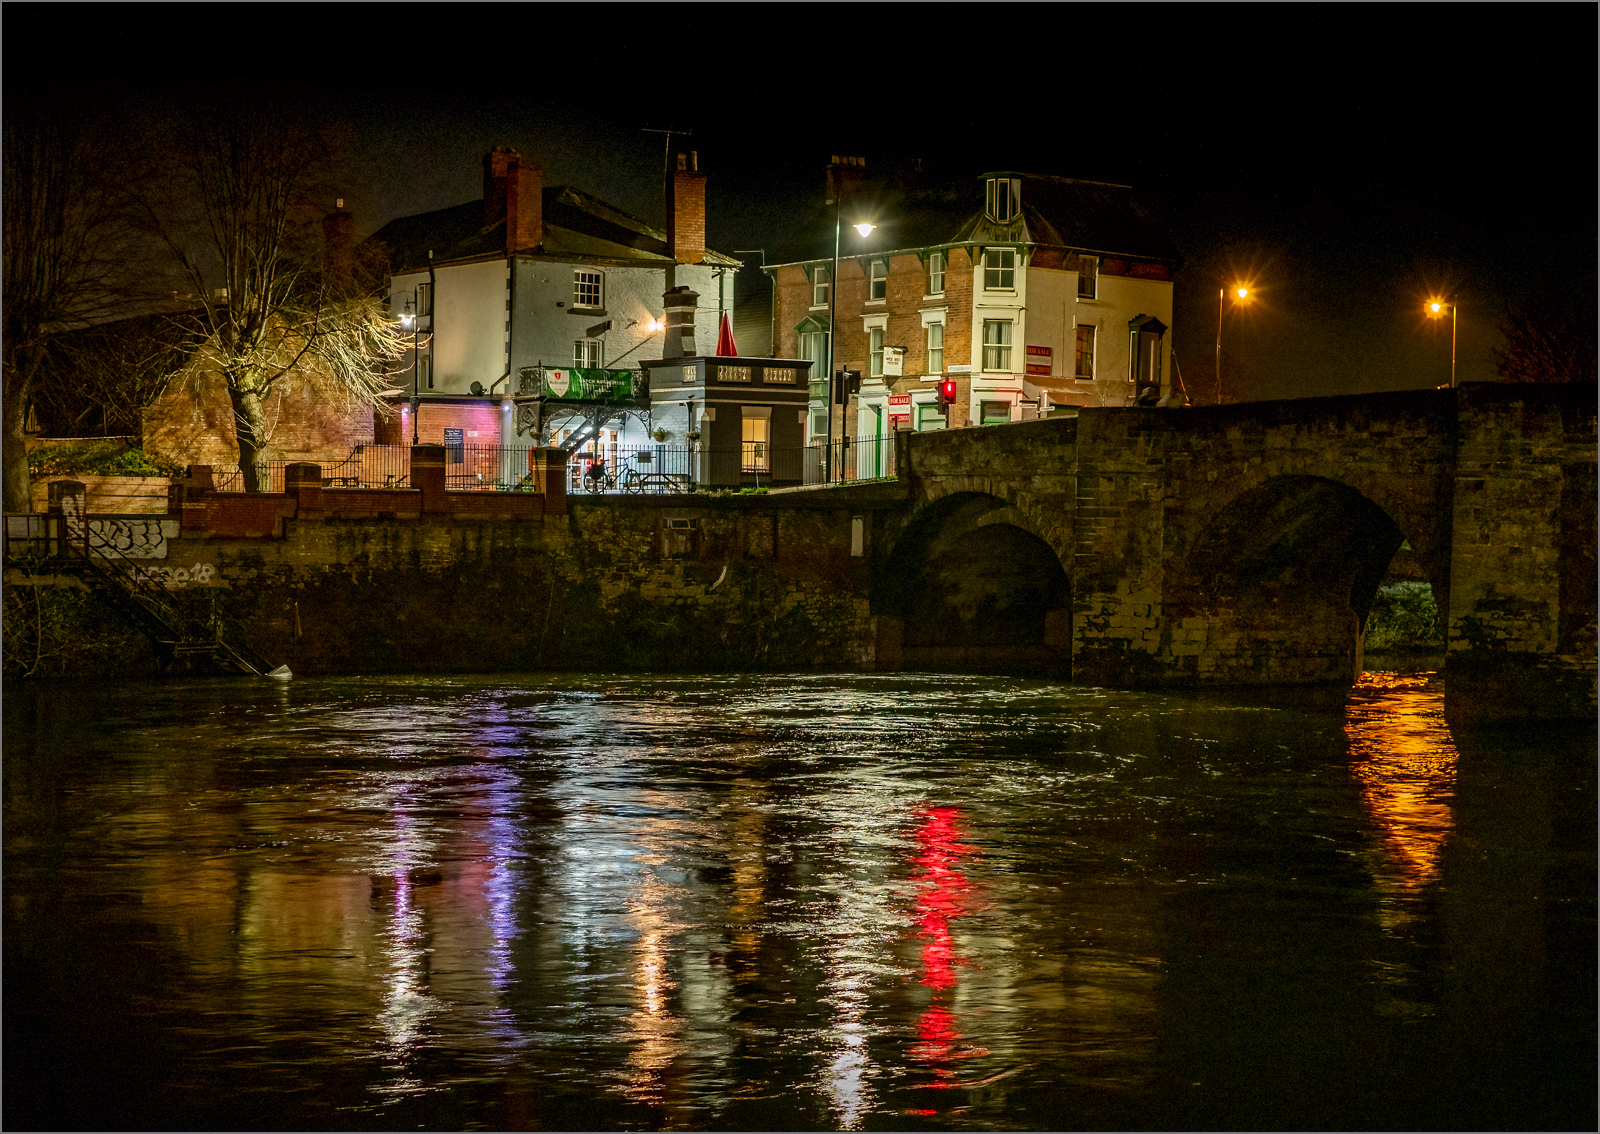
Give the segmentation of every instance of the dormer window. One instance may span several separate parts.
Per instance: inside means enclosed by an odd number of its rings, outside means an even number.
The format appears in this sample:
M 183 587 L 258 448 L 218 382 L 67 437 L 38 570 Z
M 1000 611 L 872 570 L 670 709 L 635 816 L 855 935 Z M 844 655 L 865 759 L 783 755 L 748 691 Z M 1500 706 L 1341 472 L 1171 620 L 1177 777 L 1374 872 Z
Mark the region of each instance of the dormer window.
M 992 178 L 987 180 L 986 207 L 986 214 L 990 220 L 1000 223 L 1007 223 L 1016 218 L 1020 211 L 1020 179 L 1012 178 Z

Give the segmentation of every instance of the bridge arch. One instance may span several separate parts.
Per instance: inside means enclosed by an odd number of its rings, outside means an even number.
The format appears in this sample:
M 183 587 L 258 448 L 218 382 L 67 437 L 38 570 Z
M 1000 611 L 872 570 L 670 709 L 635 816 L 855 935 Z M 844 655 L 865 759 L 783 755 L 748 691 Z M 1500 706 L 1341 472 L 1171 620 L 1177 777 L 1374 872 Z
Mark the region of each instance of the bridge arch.
M 869 595 L 871 613 L 878 619 L 879 667 L 998 673 L 1046 673 L 1067 676 L 1070 671 L 1070 584 L 1057 549 L 1040 532 L 1041 525 L 1021 509 L 991 494 L 970 491 L 947 494 L 916 511 L 874 572 Z
M 1408 535 L 1385 509 L 1349 484 L 1317 475 L 1279 475 L 1241 493 L 1211 517 L 1186 557 L 1170 566 L 1165 588 L 1169 647 L 1197 670 L 1204 659 L 1210 680 L 1226 683 L 1349 683 L 1360 674 L 1366 624 L 1381 581 Z M 1203 629 L 1204 647 L 1196 651 L 1193 630 Z

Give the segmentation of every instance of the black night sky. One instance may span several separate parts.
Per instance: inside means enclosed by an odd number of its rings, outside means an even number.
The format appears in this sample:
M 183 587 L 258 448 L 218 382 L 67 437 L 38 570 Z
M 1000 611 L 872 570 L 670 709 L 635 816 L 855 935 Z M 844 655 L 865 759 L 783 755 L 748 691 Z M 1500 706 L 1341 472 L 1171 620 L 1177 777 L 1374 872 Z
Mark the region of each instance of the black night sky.
M 1224 375 L 1241 399 L 1427 387 L 1449 381 L 1449 325 L 1421 316 L 1429 292 L 1460 299 L 1459 379 L 1490 380 L 1506 303 L 1578 302 L 1593 325 L 1596 252 L 1596 9 L 1593 5 L 967 6 L 290 5 L 194 7 L 11 5 L 4 10 L 7 88 L 61 83 L 137 101 L 189 83 L 292 83 L 311 88 L 350 130 L 347 199 L 362 235 L 396 217 L 477 197 L 482 153 L 500 143 L 540 160 L 547 184 L 572 183 L 659 224 L 663 137 L 644 128 L 685 128 L 708 176 L 708 242 L 720 251 L 767 247 L 819 196 L 829 154 L 862 154 L 880 172 L 915 154 L 952 177 L 1006 167 L 1133 184 L 1155 194 L 1185 261 L 1178 276 L 1172 343 L 1190 389 L 1210 391 L 1220 277 L 1248 277 L 1260 302 L 1226 316 Z

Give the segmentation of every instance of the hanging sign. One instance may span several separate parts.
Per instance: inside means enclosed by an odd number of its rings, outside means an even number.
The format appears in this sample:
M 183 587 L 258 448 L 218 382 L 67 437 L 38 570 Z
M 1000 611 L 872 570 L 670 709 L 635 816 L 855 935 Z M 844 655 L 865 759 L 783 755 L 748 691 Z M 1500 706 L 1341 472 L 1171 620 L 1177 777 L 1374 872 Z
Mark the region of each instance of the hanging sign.
M 904 347 L 896 347 L 886 346 L 884 350 L 883 369 L 883 376 L 902 376 L 905 351 Z

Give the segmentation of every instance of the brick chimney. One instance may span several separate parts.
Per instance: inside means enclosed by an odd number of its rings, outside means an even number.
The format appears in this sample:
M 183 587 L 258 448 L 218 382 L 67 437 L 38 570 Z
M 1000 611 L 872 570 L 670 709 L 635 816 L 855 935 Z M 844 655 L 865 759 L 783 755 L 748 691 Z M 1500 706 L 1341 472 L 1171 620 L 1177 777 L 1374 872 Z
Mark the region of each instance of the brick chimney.
M 324 241 L 324 269 L 326 282 L 333 291 L 347 291 L 353 284 L 354 251 L 353 246 L 353 215 L 344 209 L 343 198 L 337 198 L 335 210 L 323 219 Z
M 663 295 L 664 319 L 665 327 L 661 358 L 668 359 L 696 356 L 695 331 L 695 314 L 699 295 L 687 286 L 669 288 Z
M 826 204 L 833 204 L 839 194 L 848 197 L 859 191 L 866 183 L 865 157 L 833 155 L 826 170 L 825 199 Z
M 536 163 L 523 161 L 517 151 L 498 145 L 483 158 L 483 226 L 487 228 L 506 220 L 506 252 L 511 253 L 535 251 L 542 243 L 542 171 Z
M 666 209 L 668 251 L 677 263 L 698 264 L 705 259 L 705 175 L 698 172 L 696 151 L 676 155 L 676 168 L 668 179 Z

